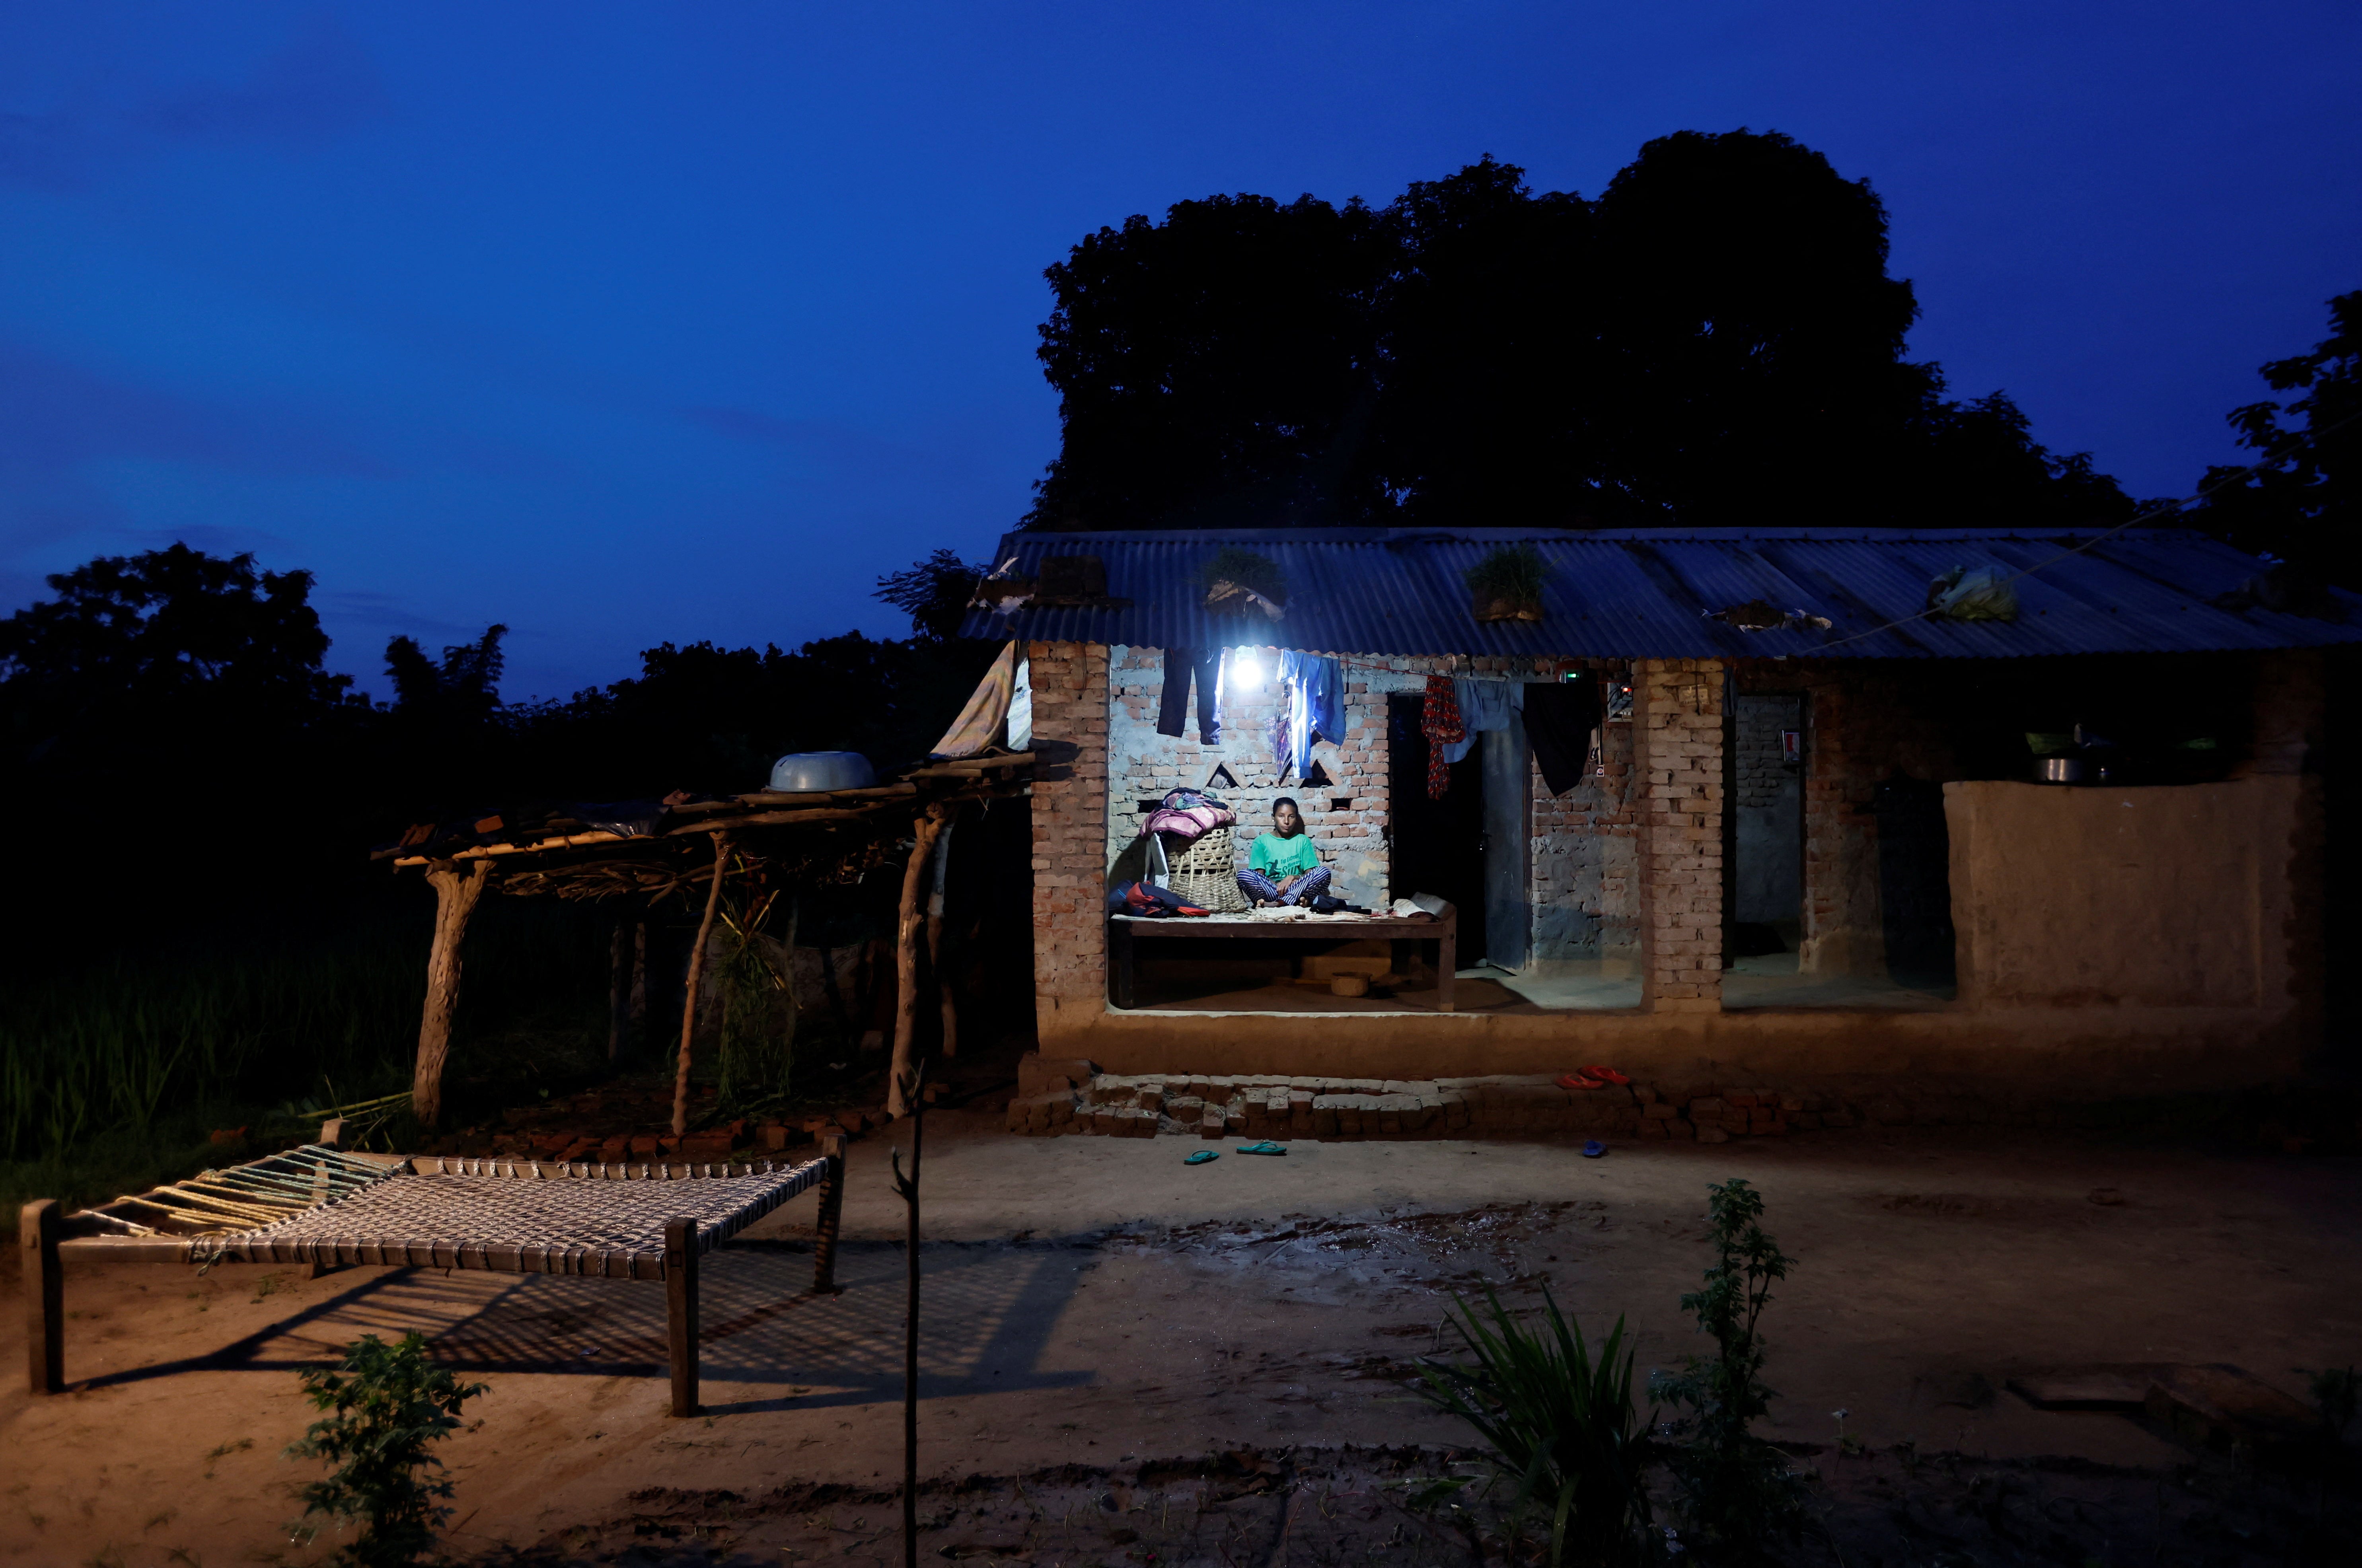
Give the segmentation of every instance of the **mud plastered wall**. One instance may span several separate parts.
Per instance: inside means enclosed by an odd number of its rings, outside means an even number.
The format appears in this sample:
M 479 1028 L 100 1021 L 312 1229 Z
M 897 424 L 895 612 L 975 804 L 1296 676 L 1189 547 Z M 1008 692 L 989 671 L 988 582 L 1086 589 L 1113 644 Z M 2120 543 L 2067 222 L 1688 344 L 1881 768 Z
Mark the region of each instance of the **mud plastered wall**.
M 1105 856 L 1109 865 L 1137 838 L 1143 805 L 1176 787 L 1203 787 L 1218 763 L 1227 767 L 1239 787 L 1220 791 L 1241 816 L 1235 837 L 1242 865 L 1251 839 L 1266 828 L 1275 797 L 1295 798 L 1336 878 L 1339 896 L 1372 906 L 1407 891 L 1389 885 L 1390 787 L 1386 704 L 1393 694 L 1422 694 L 1430 673 L 1499 679 L 1552 680 L 1575 665 L 1565 660 L 1342 656 L 1347 736 L 1314 746 L 1314 760 L 1332 782 L 1308 788 L 1279 773 L 1267 729 L 1282 707 L 1275 647 L 1253 649 L 1260 679 L 1240 681 L 1233 673 L 1236 647 L 1224 658 L 1219 742 L 1202 743 L 1192 701 L 1181 736 L 1156 730 L 1167 670 L 1164 650 L 1120 646 L 1109 650 L 1109 791 Z M 1529 862 L 1537 963 L 1632 962 L 1638 953 L 1637 824 L 1626 800 L 1631 771 L 1630 725 L 1604 725 L 1601 769 L 1555 800 L 1536 769 Z

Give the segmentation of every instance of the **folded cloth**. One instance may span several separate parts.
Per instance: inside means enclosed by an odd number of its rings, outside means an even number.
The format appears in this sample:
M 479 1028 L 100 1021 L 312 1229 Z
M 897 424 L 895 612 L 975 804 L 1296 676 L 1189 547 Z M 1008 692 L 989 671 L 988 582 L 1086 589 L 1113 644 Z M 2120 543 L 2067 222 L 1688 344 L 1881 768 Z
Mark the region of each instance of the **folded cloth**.
M 1156 833 L 1171 834 L 1185 843 L 1191 843 L 1212 829 L 1233 824 L 1237 817 L 1229 808 L 1200 805 L 1187 808 L 1161 807 L 1144 819 L 1140 831 L 1142 835 Z
M 1523 709 L 1529 741 L 1547 788 L 1553 796 L 1563 794 L 1583 779 L 1589 764 L 1592 734 L 1600 723 L 1596 679 L 1586 679 L 1579 682 L 1532 683 L 1525 691 Z
M 1145 883 L 1127 881 L 1118 884 L 1108 892 L 1106 902 L 1109 914 L 1123 914 L 1144 918 L 1160 918 L 1178 916 L 1201 917 L 1210 914 L 1210 911 L 1192 904 L 1168 889 Z

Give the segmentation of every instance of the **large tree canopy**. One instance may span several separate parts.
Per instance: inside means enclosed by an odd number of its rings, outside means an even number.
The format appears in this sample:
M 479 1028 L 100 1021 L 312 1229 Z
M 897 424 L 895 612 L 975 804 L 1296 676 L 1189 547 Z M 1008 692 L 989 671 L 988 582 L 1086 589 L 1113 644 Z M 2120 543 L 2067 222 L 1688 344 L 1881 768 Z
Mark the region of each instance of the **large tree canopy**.
M 1048 273 L 1056 301 L 1039 353 L 1061 402 L 1064 438 L 1026 522 L 1038 529 L 1315 525 L 1558 525 L 1814 524 L 1908 526 L 2114 522 L 2130 513 L 2128 499 L 2083 458 L 2049 454 L 2004 395 L 1950 401 L 1939 368 L 1903 357 L 1917 308 L 1909 282 L 1888 277 L 1887 215 L 1876 193 L 1789 138 L 1739 131 L 1652 140 L 1596 200 L 1529 191 L 1518 168 L 1489 159 L 1410 190 L 1382 210 L 1245 195 L 1177 204 L 1160 224 L 1140 215 L 1088 237 Z
M 2209 468 L 2202 486 L 2213 493 L 2196 515 L 2202 524 L 2238 547 L 2287 560 L 2307 577 L 2362 591 L 2362 290 L 2329 300 L 2331 334 L 2309 354 L 2267 363 L 2259 371 L 2275 392 L 2301 392 L 2285 403 L 2268 399 L 2239 408 L 2229 416 L 2241 444 L 2259 455 L 2256 471 L 2246 474 L 2229 465 Z

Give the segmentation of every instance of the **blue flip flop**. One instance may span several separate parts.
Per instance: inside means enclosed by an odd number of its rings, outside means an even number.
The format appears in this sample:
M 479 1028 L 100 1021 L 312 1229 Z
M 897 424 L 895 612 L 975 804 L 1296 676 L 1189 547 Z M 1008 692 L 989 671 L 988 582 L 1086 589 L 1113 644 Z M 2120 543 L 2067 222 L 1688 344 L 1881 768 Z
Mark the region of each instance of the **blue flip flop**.
M 1186 1156 L 1184 1163 L 1190 1165 L 1197 1165 L 1209 1163 L 1220 1157 L 1219 1152 L 1208 1149 L 1199 1149 Z
M 1581 1151 L 1584 1157 L 1595 1158 L 1603 1156 L 1607 1151 L 1606 1144 L 1595 1139 L 1586 1140 Z
M 1284 1145 L 1269 1141 L 1264 1141 L 1252 1144 L 1240 1146 L 1235 1152 L 1244 1154 L 1273 1155 L 1285 1155 L 1287 1152 Z

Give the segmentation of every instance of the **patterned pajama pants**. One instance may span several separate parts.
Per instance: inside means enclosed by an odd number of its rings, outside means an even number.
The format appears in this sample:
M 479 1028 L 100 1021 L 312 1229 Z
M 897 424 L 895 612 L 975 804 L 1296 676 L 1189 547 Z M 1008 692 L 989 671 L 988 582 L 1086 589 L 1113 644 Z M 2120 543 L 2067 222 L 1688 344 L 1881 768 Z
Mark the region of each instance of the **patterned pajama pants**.
M 1236 874 L 1241 891 L 1254 902 L 1304 903 L 1328 891 L 1331 879 L 1330 867 L 1319 867 L 1309 872 L 1285 892 L 1269 878 L 1257 871 L 1246 870 Z

